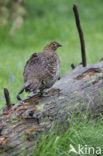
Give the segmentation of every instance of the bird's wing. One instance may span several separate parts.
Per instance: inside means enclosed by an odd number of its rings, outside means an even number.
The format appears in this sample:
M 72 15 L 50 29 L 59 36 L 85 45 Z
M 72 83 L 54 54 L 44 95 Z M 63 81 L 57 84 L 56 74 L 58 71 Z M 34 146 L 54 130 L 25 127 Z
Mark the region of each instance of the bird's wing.
M 28 80 L 29 78 L 29 81 L 32 77 L 32 73 L 34 73 L 36 69 L 36 67 L 39 63 L 40 65 L 40 60 L 39 53 L 35 53 L 33 54 L 32 54 L 28 61 L 27 61 L 25 66 L 24 69 L 24 74 L 23 72 L 24 78 L 24 82 L 27 82 Z

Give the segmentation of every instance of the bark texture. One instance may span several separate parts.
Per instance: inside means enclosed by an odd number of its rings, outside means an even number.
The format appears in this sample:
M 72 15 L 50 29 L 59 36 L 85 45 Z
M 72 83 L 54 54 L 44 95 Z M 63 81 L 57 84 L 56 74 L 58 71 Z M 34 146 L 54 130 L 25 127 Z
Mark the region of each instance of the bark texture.
M 60 121 L 59 124 L 59 128 L 62 128 L 63 122 L 65 122 L 69 123 L 69 120 L 73 112 L 78 113 L 81 111 L 86 112 L 86 111 L 91 112 L 92 112 L 91 115 L 96 116 L 97 116 L 101 113 L 103 113 L 103 60 L 98 63 L 93 65 L 87 65 L 87 67 L 82 67 L 82 65 L 80 65 L 74 69 L 74 70 L 67 74 L 63 76 L 60 80 L 56 82 L 54 86 L 47 91 L 46 90 L 41 98 L 39 94 L 35 96 L 33 95 L 29 97 L 22 102 L 14 104 L 9 108 L 5 107 L 0 112 L 0 153 L 4 156 L 14 156 L 19 155 L 19 151 L 21 153 L 26 147 L 26 155 L 29 156 L 34 146 L 34 142 L 38 137 L 42 135 L 43 128 L 45 124 L 45 126 L 48 134 L 51 127 L 53 123 L 53 121 Z M 26 142 L 26 146 L 25 148 L 24 142 Z M 34 139 L 34 133 L 36 137 Z M 67 129 L 69 125 L 70 124 L 68 124 Z

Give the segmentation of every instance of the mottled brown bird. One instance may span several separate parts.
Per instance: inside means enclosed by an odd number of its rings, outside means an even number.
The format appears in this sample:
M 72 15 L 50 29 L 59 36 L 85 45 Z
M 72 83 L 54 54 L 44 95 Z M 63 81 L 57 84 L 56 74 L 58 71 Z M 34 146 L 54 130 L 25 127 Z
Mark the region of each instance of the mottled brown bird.
M 60 63 L 58 55 L 56 53 L 56 49 L 59 47 L 61 47 L 61 44 L 58 43 L 54 41 L 55 42 L 51 42 L 44 48 L 43 52 L 37 53 L 32 54 L 32 55 L 27 62 L 25 66 L 23 76 L 24 74 L 24 85 L 20 90 L 17 96 L 18 101 L 19 100 L 22 100 L 21 96 L 20 98 L 20 94 L 24 91 L 24 88 L 26 92 L 32 92 L 36 93 L 39 89 L 39 92 L 43 92 L 43 90 L 49 88 L 55 83 L 58 78 L 59 80 L 60 74 Z

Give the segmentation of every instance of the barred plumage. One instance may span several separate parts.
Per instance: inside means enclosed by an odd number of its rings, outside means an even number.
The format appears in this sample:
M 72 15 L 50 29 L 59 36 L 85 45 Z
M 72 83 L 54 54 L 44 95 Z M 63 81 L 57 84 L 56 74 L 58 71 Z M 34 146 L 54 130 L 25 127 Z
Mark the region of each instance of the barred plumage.
M 59 58 L 55 51 L 56 51 L 57 48 L 61 46 L 60 44 L 54 41 L 54 42 L 49 43 L 44 49 L 43 52 L 38 53 L 34 53 L 27 62 L 24 69 L 24 85 L 20 91 L 19 92 L 17 98 L 19 100 L 21 100 L 20 94 L 24 91 L 23 90 L 31 92 L 31 91 L 36 92 L 38 91 L 36 90 L 40 90 L 41 93 L 44 89 L 49 88 L 55 83 L 58 78 L 59 80 L 60 74 L 60 63 Z

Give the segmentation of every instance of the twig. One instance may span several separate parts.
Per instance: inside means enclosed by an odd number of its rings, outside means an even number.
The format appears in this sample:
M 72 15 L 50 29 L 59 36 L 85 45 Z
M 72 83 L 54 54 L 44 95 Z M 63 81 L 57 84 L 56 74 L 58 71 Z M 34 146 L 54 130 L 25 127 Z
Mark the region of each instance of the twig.
M 6 100 L 6 104 L 9 109 L 11 106 L 9 93 L 7 88 L 4 88 L 4 95 Z
M 80 22 L 78 10 L 76 5 L 74 3 L 73 8 L 73 9 L 75 17 L 77 27 L 80 39 L 81 47 L 82 60 L 83 66 L 84 67 L 87 65 L 86 60 L 85 47 L 85 45 L 83 33 Z

